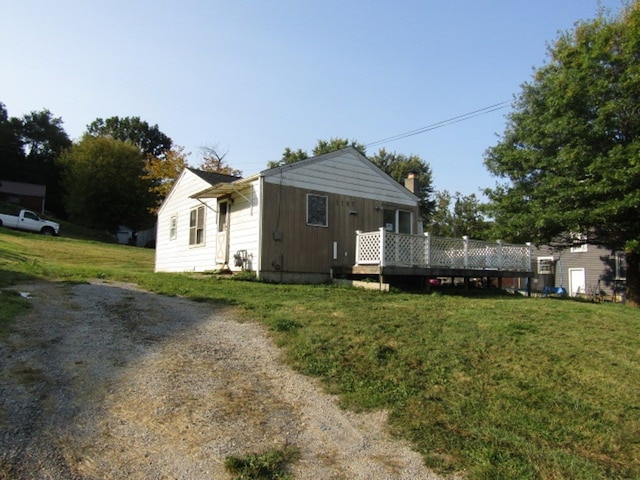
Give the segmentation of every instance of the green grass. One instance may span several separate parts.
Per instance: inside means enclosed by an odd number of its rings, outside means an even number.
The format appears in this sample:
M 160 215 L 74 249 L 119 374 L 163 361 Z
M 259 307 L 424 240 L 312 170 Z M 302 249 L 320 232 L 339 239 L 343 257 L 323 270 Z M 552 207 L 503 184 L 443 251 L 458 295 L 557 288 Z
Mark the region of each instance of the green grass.
M 343 287 L 279 285 L 172 274 L 153 274 L 153 251 L 0 230 L 0 285 L 30 278 L 56 279 L 80 281 L 92 277 L 132 281 L 157 292 L 237 306 L 241 315 L 267 324 L 292 365 L 303 373 L 321 378 L 329 392 L 339 394 L 343 405 L 353 410 L 388 409 L 392 432 L 411 441 L 428 465 L 440 472 L 464 471 L 470 479 L 615 479 L 640 478 L 640 310 L 613 304 L 595 304 L 557 299 L 532 299 L 502 295 L 476 297 L 361 291 Z M 5 310 L 5 298 L 0 296 L 0 310 Z
M 299 455 L 297 448 L 291 446 L 287 446 L 280 450 L 273 450 L 258 454 L 253 453 L 243 456 L 230 456 L 225 459 L 225 469 L 232 474 L 234 480 L 289 480 L 293 478 L 287 473 L 287 466 L 298 459 Z

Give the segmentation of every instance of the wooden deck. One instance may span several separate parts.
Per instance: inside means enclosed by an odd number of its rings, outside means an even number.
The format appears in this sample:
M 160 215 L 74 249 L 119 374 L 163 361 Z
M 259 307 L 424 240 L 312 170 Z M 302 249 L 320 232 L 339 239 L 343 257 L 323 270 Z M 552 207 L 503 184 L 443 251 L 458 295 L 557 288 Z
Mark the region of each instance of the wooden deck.
M 531 267 L 531 244 L 520 245 L 472 240 L 467 237 L 451 238 L 434 237 L 428 234 L 420 235 L 399 234 L 388 232 L 382 228 L 373 232 L 357 232 L 356 249 L 356 264 L 351 267 L 338 269 L 333 273 L 352 276 L 378 276 L 381 283 L 387 277 L 402 278 L 414 277 L 431 278 L 464 278 L 466 283 L 471 278 L 495 278 L 499 279 L 506 278 L 530 278 L 533 274 Z

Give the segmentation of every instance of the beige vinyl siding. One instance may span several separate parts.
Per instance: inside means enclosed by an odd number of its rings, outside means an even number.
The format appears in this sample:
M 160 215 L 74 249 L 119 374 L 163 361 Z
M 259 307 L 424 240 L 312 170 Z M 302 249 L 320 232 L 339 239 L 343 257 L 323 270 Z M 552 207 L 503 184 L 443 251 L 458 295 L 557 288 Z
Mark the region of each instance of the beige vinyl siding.
M 356 230 L 373 231 L 382 226 L 382 209 L 380 200 L 284 186 L 266 182 L 264 186 L 265 209 L 263 213 L 262 270 L 273 272 L 282 271 L 300 273 L 328 273 L 330 268 L 340 266 L 352 266 L 355 262 L 355 252 Z M 328 205 L 328 216 L 327 227 L 307 225 L 307 194 L 313 194 L 327 197 Z M 395 205 L 388 203 L 385 208 L 393 207 L 412 212 L 413 230 L 417 228 L 417 207 L 410 208 L 405 205 Z M 334 241 L 337 255 L 334 260 Z

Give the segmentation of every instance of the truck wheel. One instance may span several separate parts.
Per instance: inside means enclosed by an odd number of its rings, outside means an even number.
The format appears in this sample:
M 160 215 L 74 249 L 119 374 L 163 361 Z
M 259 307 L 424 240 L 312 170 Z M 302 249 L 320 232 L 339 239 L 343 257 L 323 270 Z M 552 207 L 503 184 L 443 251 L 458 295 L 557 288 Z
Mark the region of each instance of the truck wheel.
M 49 227 L 43 227 L 41 231 L 42 234 L 45 235 L 49 236 L 53 236 L 55 232 L 54 232 L 53 228 Z

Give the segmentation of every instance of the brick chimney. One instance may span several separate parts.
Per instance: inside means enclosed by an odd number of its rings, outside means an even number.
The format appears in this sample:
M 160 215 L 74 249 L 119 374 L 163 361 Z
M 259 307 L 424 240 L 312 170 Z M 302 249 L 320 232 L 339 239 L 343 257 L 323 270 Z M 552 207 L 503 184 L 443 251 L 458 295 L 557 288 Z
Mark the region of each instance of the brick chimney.
M 410 172 L 404 182 L 404 186 L 410 191 L 416 195 L 418 195 L 419 187 L 419 183 L 416 172 Z

